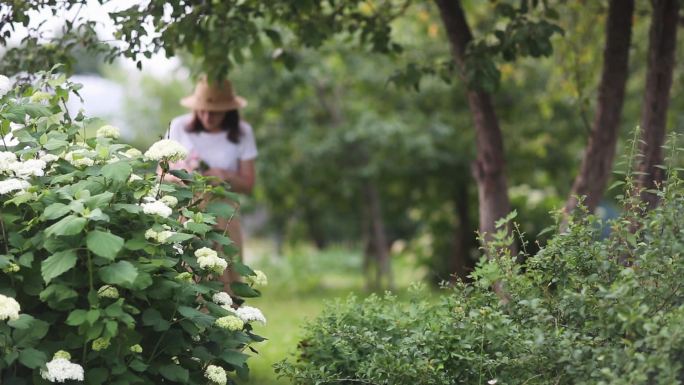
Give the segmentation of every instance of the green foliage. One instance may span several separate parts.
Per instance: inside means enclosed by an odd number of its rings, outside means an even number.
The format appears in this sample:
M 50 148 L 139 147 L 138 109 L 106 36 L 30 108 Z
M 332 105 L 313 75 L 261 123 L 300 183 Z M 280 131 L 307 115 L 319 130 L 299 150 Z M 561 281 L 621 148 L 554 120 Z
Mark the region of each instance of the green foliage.
M 611 224 L 612 232 L 609 238 L 601 238 L 602 226 L 595 217 L 580 213 L 571 219 L 566 230 L 552 238 L 546 247 L 520 265 L 505 251 L 494 260 L 481 262 L 473 275 L 474 284 L 457 284 L 437 301 L 426 300 L 418 293 L 410 305 L 400 306 L 392 296 L 374 297 L 361 301 L 352 298 L 329 307 L 318 319 L 308 325 L 295 361 L 279 363 L 278 370 L 298 384 L 363 382 L 378 384 L 408 383 L 425 384 L 551 384 L 671 384 L 684 382 L 684 352 L 684 294 L 681 288 L 681 276 L 684 271 L 684 239 L 679 227 L 684 219 L 684 184 L 671 172 L 668 186 L 658 194 L 663 198 L 659 207 L 643 216 L 629 212 Z M 511 242 L 502 231 L 489 246 L 491 252 Z M 502 298 L 489 288 L 496 283 L 505 293 Z
M 264 339 L 254 334 L 248 320 L 241 330 L 231 331 L 215 325 L 216 319 L 235 313 L 233 309 L 212 303 L 213 296 L 224 288 L 216 279 L 216 272 L 203 267 L 195 253 L 198 249 L 223 247 L 215 259 L 246 275 L 255 273 L 245 265 L 232 265 L 232 243 L 213 227 L 217 216 L 229 214 L 223 204 L 213 203 L 210 212 L 198 212 L 208 198 L 227 198 L 226 186 L 212 186 L 204 176 L 185 173 L 183 184 L 162 183 L 155 170 L 168 168 L 168 156 L 142 156 L 141 152 L 117 141 L 118 129 L 104 126 L 95 137 L 84 137 L 90 119 L 81 115 L 73 116 L 62 106 L 77 86 L 51 73 L 42 73 L 38 83 L 9 91 L 0 96 L 0 127 L 2 131 L 0 219 L 0 301 L 16 300 L 21 307 L 17 318 L 5 301 L 0 304 L 0 382 L 11 384 L 45 384 L 46 365 L 56 353 L 70 355 L 69 361 L 84 368 L 86 384 L 131 384 L 164 383 L 207 384 L 204 372 L 210 363 L 243 376 L 248 373 L 246 348 Z M 257 297 L 261 293 L 244 283 L 233 297 L 241 305 L 246 297 Z M 183 227 L 184 218 L 192 218 L 196 226 Z

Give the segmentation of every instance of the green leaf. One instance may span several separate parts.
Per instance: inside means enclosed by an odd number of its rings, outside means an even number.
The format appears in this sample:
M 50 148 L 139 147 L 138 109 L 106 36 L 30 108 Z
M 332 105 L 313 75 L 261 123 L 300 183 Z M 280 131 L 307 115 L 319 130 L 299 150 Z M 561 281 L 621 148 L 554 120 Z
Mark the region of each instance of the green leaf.
M 148 326 L 152 326 L 155 331 L 164 331 L 170 329 L 170 323 L 164 319 L 162 317 L 161 313 L 155 309 L 149 308 L 144 311 L 142 317 L 143 325 Z
M 124 244 L 124 239 L 109 232 L 95 230 L 88 233 L 86 240 L 87 248 L 95 254 L 102 257 L 110 260 L 114 260 L 117 254 L 122 248 Z
M 165 241 L 168 243 L 174 243 L 183 242 L 190 239 L 195 238 L 195 235 L 191 234 L 180 233 L 176 233 L 170 237 Z
M 105 178 L 110 179 L 116 182 L 122 183 L 127 182 L 129 178 L 132 171 L 131 165 L 127 162 L 123 161 L 121 161 L 114 163 L 105 165 L 101 170 L 102 174 Z
M 98 207 L 106 206 L 112 199 L 114 194 L 108 191 L 103 193 L 95 195 L 85 199 L 85 204 L 91 209 L 100 208 Z
M 250 356 L 244 353 L 232 349 L 230 350 L 225 350 L 221 353 L 220 357 L 223 361 L 227 363 L 235 366 L 240 367 L 244 366 L 247 360 Z
M 135 281 L 138 275 L 138 270 L 134 265 L 127 261 L 120 261 L 102 268 L 98 272 L 98 274 L 102 280 L 106 283 L 114 285 L 132 285 Z
M 189 378 L 189 371 L 181 366 L 173 364 L 168 365 L 160 366 L 159 370 L 160 374 L 168 380 L 183 383 L 187 383 Z
M 83 229 L 86 223 L 87 222 L 85 218 L 74 216 L 76 215 L 69 215 L 47 228 L 45 232 L 48 236 L 52 236 L 75 235 L 80 233 Z
M 207 204 L 206 212 L 214 214 L 219 217 L 230 218 L 234 213 L 236 209 L 231 205 L 227 203 L 219 201 L 215 201 Z
M 86 318 L 88 313 L 86 310 L 80 309 L 76 309 L 71 312 L 67 318 L 65 322 L 67 325 L 74 326 L 79 326 L 86 322 Z
M 254 289 L 247 284 L 242 282 L 232 282 L 230 285 L 232 290 L 235 295 L 243 297 L 258 297 L 261 295 L 260 292 Z
M 45 282 L 48 283 L 56 277 L 71 269 L 76 265 L 77 259 L 77 255 L 74 249 L 58 252 L 49 257 L 41 263 L 41 273 Z
M 121 210 L 134 214 L 139 214 L 142 210 L 140 206 L 135 204 L 115 204 L 111 206 L 113 207 L 112 208 L 118 211 Z
M 28 329 L 31 325 L 35 318 L 27 314 L 20 314 L 18 319 L 8 321 L 7 324 L 11 327 L 15 329 Z
M 41 366 L 47 362 L 47 355 L 43 352 L 33 348 L 28 348 L 21 351 L 19 355 L 19 360 L 22 364 L 30 369 L 34 369 Z
M 178 311 L 180 314 L 196 323 L 199 327 L 206 327 L 210 326 L 215 322 L 215 318 L 196 309 L 190 307 L 184 306 L 179 306 Z

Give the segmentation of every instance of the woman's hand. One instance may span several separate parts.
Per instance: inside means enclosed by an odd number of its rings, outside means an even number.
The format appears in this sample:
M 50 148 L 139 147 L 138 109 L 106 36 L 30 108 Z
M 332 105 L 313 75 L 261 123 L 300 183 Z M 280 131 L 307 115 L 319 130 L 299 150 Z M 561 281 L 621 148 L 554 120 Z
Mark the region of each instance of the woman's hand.
M 254 160 L 249 160 L 247 161 L 241 161 L 237 172 L 225 169 L 215 168 L 210 168 L 201 173 L 205 176 L 214 176 L 228 183 L 233 191 L 247 194 L 251 193 L 254 185 L 255 179 Z

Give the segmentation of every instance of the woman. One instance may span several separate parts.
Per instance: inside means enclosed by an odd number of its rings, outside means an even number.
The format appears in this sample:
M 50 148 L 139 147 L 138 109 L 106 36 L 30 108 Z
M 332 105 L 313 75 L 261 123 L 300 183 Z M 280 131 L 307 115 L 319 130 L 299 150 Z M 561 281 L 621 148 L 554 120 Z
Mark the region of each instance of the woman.
M 182 99 L 179 104 L 192 110 L 192 112 L 175 118 L 170 125 L 169 138 L 179 142 L 189 151 L 186 161 L 171 165 L 172 168 L 184 168 L 190 171 L 194 170 L 201 171 L 204 176 L 214 176 L 226 181 L 234 192 L 248 194 L 252 192 L 255 180 L 255 160 L 257 152 L 253 131 L 249 124 L 241 120 L 238 110 L 245 107 L 247 103 L 245 99 L 235 94 L 230 82 L 226 80 L 219 84 L 209 84 L 205 78 L 201 78 L 196 86 L 193 94 Z M 227 227 L 229 236 L 240 250 L 242 256 L 242 237 L 240 225 L 236 216 L 231 219 L 227 218 L 217 218 L 217 227 L 223 229 Z M 221 279 L 224 284 L 224 290 L 229 291 L 230 282 L 234 281 L 238 275 L 228 268 Z M 167 180 L 172 180 L 176 178 L 167 175 Z

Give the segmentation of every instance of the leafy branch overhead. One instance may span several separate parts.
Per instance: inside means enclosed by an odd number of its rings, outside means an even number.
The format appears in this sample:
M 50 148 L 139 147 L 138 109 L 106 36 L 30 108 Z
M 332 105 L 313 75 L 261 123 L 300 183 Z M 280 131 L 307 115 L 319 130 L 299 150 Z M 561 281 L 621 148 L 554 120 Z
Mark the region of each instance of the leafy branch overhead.
M 0 45 L 6 46 L 17 25 L 29 26 L 28 10 L 50 10 L 53 15 L 62 14 L 73 15 L 72 19 L 67 19 L 58 34 L 51 36 L 39 26 L 31 28 L 18 47 L 8 50 L 0 67 L 6 74 L 21 71 L 35 72 L 61 62 L 73 67 L 75 49 L 86 49 L 110 61 L 119 56 L 130 58 L 142 66 L 141 59 L 163 50 L 168 57 L 186 51 L 199 61 L 200 67 L 212 77 L 222 77 L 237 65 L 243 64 L 247 56 L 263 54 L 274 50 L 273 57 L 290 68 L 297 63 L 292 51 L 300 47 L 319 47 L 334 37 L 355 41 L 375 52 L 392 55 L 402 54 L 402 46 L 396 37 L 394 21 L 409 10 L 414 0 L 388 0 L 378 1 L 360 0 L 338 1 L 333 0 L 209 1 L 189 5 L 183 0 L 168 1 L 154 0 L 122 10 L 113 11 L 109 15 L 116 28 L 112 41 L 98 38 L 96 22 L 88 19 L 80 12 L 87 2 L 83 0 L 57 2 L 45 0 L 11 0 L 0 5 Z M 514 6 L 505 1 L 495 1 L 491 30 L 485 29 L 481 37 L 474 40 L 468 50 L 468 68 L 464 74 L 470 85 L 493 91 L 499 84 L 499 73 L 494 60 L 500 57 L 507 61 L 526 56 L 548 56 L 552 51 L 550 38 L 562 31 L 555 22 L 558 13 L 544 1 L 523 1 Z M 447 63 L 435 65 L 413 63 L 393 78 L 400 84 L 416 86 L 423 75 L 438 74 L 446 80 L 453 71 L 453 67 Z

